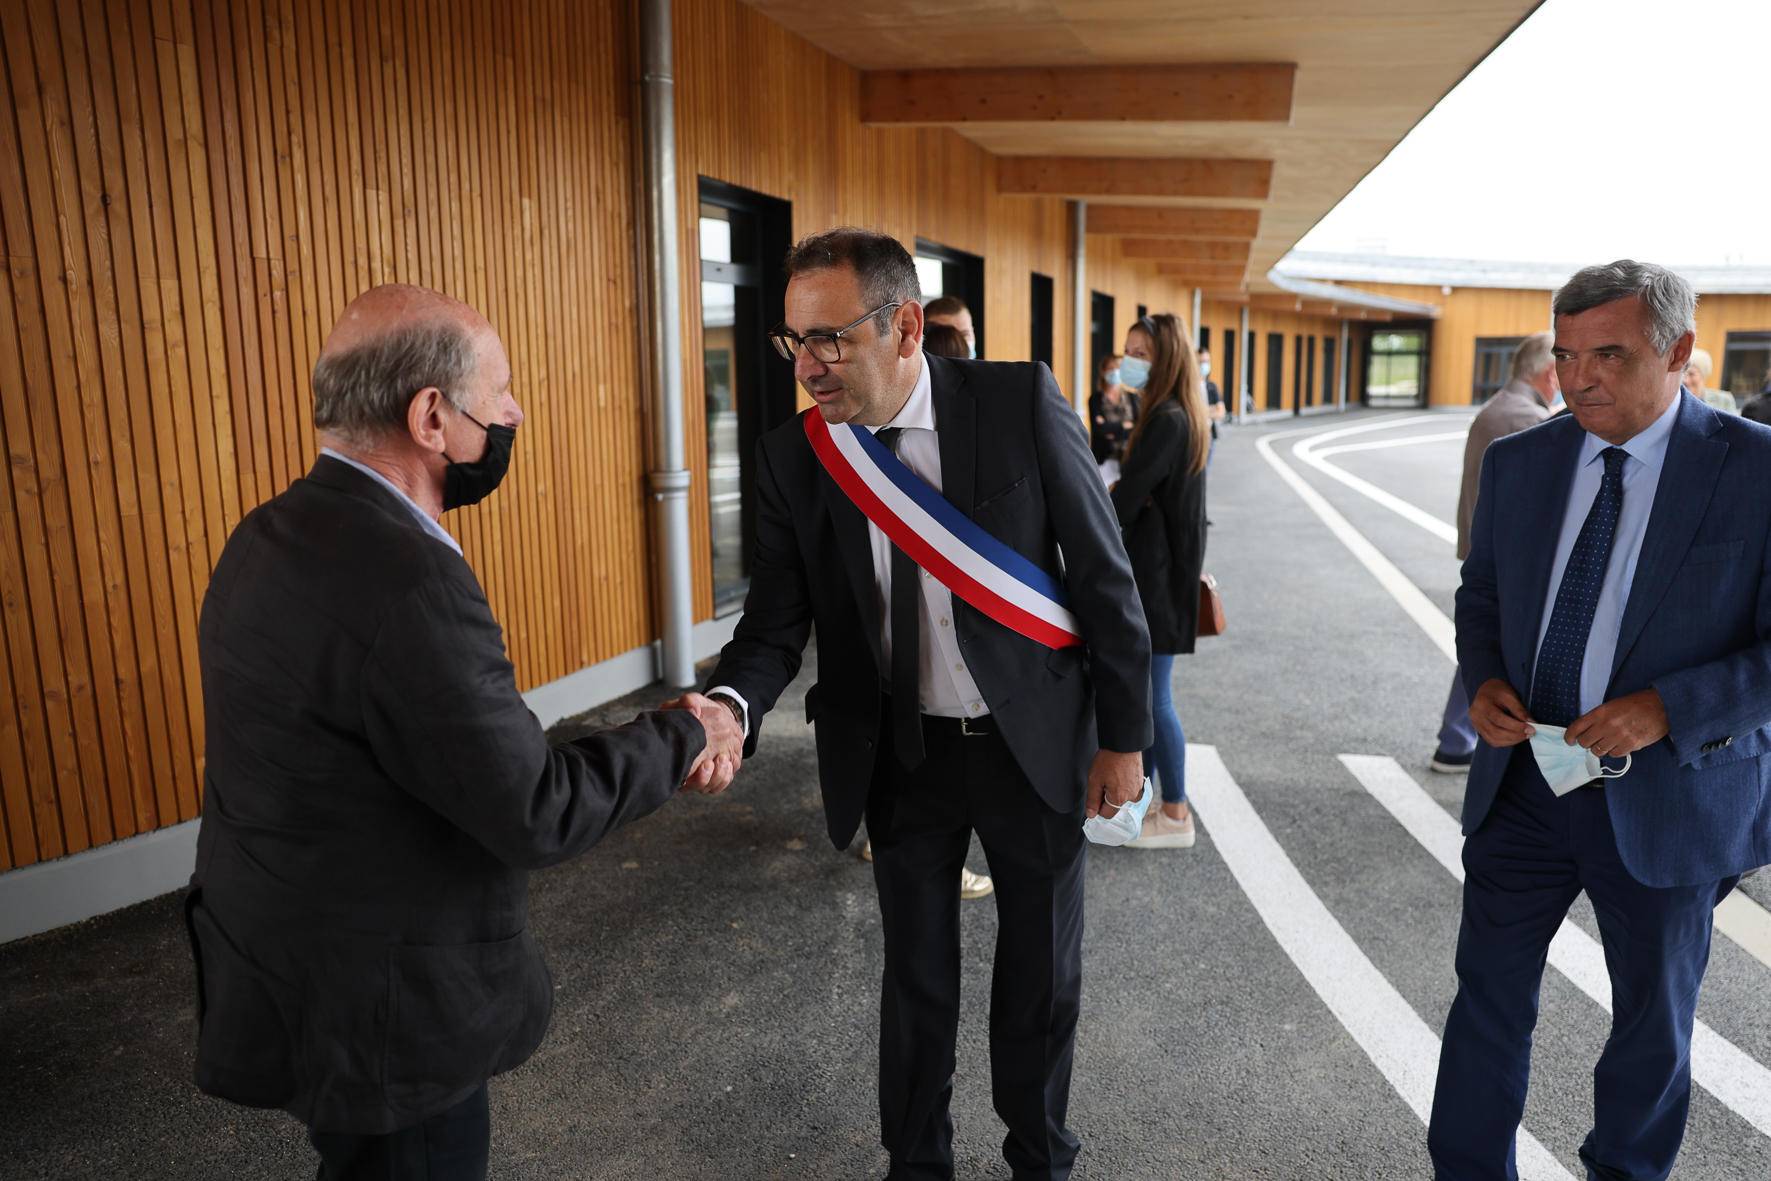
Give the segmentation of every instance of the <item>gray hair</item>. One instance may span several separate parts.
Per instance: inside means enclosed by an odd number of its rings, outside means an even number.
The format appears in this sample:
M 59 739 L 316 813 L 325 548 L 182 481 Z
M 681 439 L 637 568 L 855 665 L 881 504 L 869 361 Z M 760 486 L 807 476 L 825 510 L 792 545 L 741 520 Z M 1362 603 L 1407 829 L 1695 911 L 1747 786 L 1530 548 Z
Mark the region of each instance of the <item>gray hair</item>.
M 403 426 L 411 399 L 421 390 L 436 386 L 457 409 L 461 409 L 461 388 L 473 371 L 477 358 L 472 339 L 457 323 L 439 322 L 402 327 L 356 347 L 320 358 L 313 371 L 314 423 L 317 429 L 338 435 L 359 447 L 373 446 Z
M 1630 296 L 1640 299 L 1649 317 L 1648 339 L 1659 355 L 1665 356 L 1683 334 L 1694 332 L 1697 296 L 1689 282 L 1663 266 L 1626 259 L 1580 269 L 1553 295 L 1552 316 L 1575 315 Z
M 1553 348 L 1554 333 L 1546 330 L 1527 337 L 1518 347 L 1512 359 L 1510 375 L 1513 380 L 1525 380 L 1538 376 L 1554 364 Z
M 845 266 L 852 267 L 857 276 L 863 300 L 870 308 L 896 302 L 921 301 L 922 293 L 914 262 L 910 254 L 898 240 L 886 234 L 854 227 L 842 227 L 804 238 L 787 253 L 783 269 L 789 279 L 800 274 Z

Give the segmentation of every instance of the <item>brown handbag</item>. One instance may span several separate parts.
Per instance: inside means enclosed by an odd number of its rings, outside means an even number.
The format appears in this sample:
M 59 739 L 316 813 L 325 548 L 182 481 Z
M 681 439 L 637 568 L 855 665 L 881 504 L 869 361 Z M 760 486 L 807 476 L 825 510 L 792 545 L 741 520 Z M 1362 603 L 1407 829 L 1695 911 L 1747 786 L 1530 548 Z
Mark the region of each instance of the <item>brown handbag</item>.
M 1227 626 L 1224 608 L 1214 577 L 1208 573 L 1201 574 L 1197 636 L 1213 636 L 1222 634 Z

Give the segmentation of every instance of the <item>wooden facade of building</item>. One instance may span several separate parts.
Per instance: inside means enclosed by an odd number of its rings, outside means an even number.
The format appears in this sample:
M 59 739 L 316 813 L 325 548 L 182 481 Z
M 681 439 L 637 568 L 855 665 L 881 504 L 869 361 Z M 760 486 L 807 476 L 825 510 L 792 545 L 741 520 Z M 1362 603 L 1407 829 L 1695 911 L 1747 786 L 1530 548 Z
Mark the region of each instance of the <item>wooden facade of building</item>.
M 299 477 L 317 456 L 307 379 L 318 347 L 346 301 L 373 284 L 400 280 L 435 287 L 485 311 L 508 345 L 525 414 L 510 480 L 492 500 L 446 519 L 486 589 L 525 690 L 649 643 L 655 634 L 645 477 L 648 449 L 638 253 L 635 22 L 630 4 L 600 0 L 5 0 L 0 25 L 10 118 L 0 120 L 0 227 L 7 264 L 0 332 L 0 432 L 9 462 L 0 516 L 0 868 L 23 866 L 196 817 L 201 806 L 204 739 L 195 629 L 209 571 L 240 517 Z M 681 0 L 674 20 L 685 342 L 701 341 L 693 209 L 702 176 L 791 202 L 794 235 L 852 222 L 984 257 L 989 357 L 1027 357 L 1032 275 L 1053 279 L 1053 369 L 1070 388 L 1071 209 L 1062 198 L 998 195 L 993 156 L 949 129 L 862 126 L 860 74 L 735 0 Z M 1121 335 L 1135 303 L 1189 313 L 1192 290 L 1157 274 L 1156 263 L 1101 252 L 1087 283 L 1118 298 Z M 697 617 L 710 614 L 706 498 L 695 495 Z M 696 489 L 706 488 L 701 414 L 687 414 Z M 689 357 L 686 405 L 701 406 L 701 368 Z

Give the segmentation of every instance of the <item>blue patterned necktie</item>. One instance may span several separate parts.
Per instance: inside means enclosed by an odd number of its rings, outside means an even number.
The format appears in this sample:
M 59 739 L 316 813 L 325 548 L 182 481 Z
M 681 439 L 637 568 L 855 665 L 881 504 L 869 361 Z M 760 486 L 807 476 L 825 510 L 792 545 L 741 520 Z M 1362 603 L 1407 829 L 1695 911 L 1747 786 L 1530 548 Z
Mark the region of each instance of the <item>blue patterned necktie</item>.
M 1529 711 L 1534 721 L 1564 728 L 1581 715 L 1580 685 L 1587 644 L 1614 540 L 1623 499 L 1622 470 L 1627 451 L 1612 446 L 1601 453 L 1605 466 L 1601 486 L 1571 551 L 1557 593 L 1550 624 L 1544 636 L 1535 667 Z

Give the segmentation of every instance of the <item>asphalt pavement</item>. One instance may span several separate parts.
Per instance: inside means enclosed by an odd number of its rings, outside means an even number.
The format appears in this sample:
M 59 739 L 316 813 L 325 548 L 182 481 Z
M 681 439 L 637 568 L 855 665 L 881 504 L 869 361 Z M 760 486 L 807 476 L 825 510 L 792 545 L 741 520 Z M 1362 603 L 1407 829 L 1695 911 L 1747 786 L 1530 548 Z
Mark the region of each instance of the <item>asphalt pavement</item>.
M 1444 537 L 1292 454 L 1299 440 L 1363 426 L 1318 447 L 1397 442 L 1325 455 L 1325 462 L 1441 522 L 1453 522 L 1466 413 L 1353 413 L 1225 430 L 1211 468 L 1209 569 L 1219 580 L 1230 628 L 1176 663 L 1175 698 L 1190 742 L 1216 748 L 1212 800 L 1239 792 L 1251 810 L 1199 806 L 1202 834 L 1193 850 L 1090 849 L 1084 995 L 1070 1122 L 1084 1143 L 1076 1178 L 1430 1178 L 1417 1095 L 1420 1062 L 1378 1044 L 1308 958 L 1334 932 L 1400 1017 L 1437 1036 L 1451 1000 L 1460 888 L 1448 871 L 1337 756 L 1388 758 L 1449 817 L 1460 806 L 1463 780 L 1427 769 L 1452 666 L 1438 645 L 1256 448 L 1260 438 L 1439 610 L 1450 612 L 1458 566 Z M 534 876 L 531 921 L 557 984 L 553 1027 L 532 1061 L 491 1083 L 494 1178 L 821 1178 L 884 1176 L 873 1087 L 881 942 L 870 866 L 826 839 L 802 691 L 815 679 L 815 657 L 763 726 L 760 751 L 722 797 L 685 796 L 575 861 Z M 200 1095 L 190 1082 L 195 1030 L 189 957 L 174 895 L 0 949 L 0 1178 L 298 1178 L 314 1173 L 302 1130 L 283 1113 L 244 1110 Z M 1771 1177 L 1771 1120 L 1752 1103 L 1771 1058 L 1771 968 L 1719 935 L 1698 1016 L 1741 1055 L 1724 1098 L 1698 1087 L 1677 1179 Z M 1591 1120 L 1590 1071 L 1609 1029 L 1605 1009 L 1555 969 L 1547 973 L 1525 1127 L 1571 1177 L 1583 1175 L 1575 1152 Z M 965 991 L 954 1106 L 959 1179 L 1005 1178 L 984 1041 L 996 907 L 988 897 L 963 907 Z M 665 695 L 646 690 L 555 730 L 557 738 L 625 719 Z M 1287 913 L 1250 884 L 1244 849 L 1266 849 L 1262 872 L 1297 884 Z M 1596 932 L 1583 899 L 1573 922 Z

